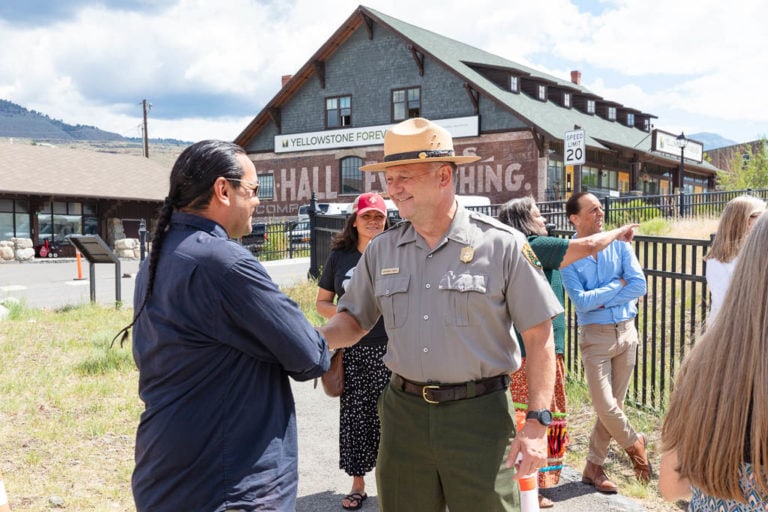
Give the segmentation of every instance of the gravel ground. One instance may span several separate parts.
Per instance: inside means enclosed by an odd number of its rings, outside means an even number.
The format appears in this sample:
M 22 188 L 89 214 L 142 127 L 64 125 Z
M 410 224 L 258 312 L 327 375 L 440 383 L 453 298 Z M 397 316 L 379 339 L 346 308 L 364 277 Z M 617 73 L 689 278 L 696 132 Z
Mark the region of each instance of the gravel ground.
M 338 468 L 338 445 L 339 401 L 326 396 L 319 385 L 315 390 L 311 381 L 303 383 L 293 382 L 297 411 L 299 442 L 299 482 L 297 512 L 337 512 L 342 510 L 341 500 L 351 487 L 351 478 Z M 638 512 L 646 510 L 640 502 L 620 495 L 605 495 L 595 492 L 593 487 L 581 483 L 580 472 L 566 466 L 562 472 L 560 485 L 542 492 L 556 503 L 553 512 Z M 366 490 L 368 497 L 361 509 L 366 512 L 379 511 L 374 474 L 366 476 Z

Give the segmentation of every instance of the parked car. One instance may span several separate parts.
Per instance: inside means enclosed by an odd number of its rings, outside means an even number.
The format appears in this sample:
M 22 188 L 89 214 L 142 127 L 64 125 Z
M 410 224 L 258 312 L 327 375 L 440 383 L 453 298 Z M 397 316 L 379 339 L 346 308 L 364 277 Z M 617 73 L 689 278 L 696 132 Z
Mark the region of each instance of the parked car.
M 241 238 L 241 244 L 255 256 L 259 256 L 263 249 L 268 237 L 267 230 L 267 224 L 263 223 L 252 223 L 252 233 Z
M 298 214 L 298 221 L 303 221 L 309 219 L 309 210 L 310 204 L 304 204 L 299 207 Z M 329 207 L 329 203 L 317 203 L 317 207 L 320 213 L 322 214 L 328 211 Z
M 352 203 L 317 203 L 318 213 L 320 215 L 344 215 L 352 205 Z M 298 221 L 309 220 L 309 204 L 304 204 L 299 207 L 298 214 Z
M 311 235 L 310 224 L 308 220 L 304 220 L 295 224 L 289 231 L 289 239 L 291 246 L 309 244 Z

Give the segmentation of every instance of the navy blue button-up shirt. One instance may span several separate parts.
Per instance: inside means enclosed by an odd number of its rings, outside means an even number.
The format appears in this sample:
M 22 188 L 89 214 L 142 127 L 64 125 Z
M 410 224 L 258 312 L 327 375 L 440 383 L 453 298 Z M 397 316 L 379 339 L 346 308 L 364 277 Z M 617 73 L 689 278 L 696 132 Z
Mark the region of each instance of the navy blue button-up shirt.
M 137 431 L 135 454 L 136 462 L 132 485 L 138 511 L 294 510 L 297 490 L 297 435 L 294 402 L 288 377 L 303 381 L 319 376 L 330 366 L 326 342 L 308 322 L 296 304 L 281 292 L 262 266 L 218 224 L 199 216 L 175 212 L 161 249 L 152 296 L 133 327 L 133 354 L 139 370 L 139 394 L 146 406 Z M 147 290 L 148 259 L 137 274 L 133 311 L 138 311 Z

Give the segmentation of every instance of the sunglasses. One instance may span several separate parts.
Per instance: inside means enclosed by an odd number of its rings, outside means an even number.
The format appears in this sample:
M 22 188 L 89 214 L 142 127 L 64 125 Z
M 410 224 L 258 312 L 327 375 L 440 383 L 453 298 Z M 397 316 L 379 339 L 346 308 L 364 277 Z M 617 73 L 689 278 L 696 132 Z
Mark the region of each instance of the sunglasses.
M 241 179 L 227 178 L 228 181 L 233 182 L 239 182 L 248 186 L 246 188 L 250 193 L 251 197 L 258 193 L 259 188 L 260 184 L 247 180 Z

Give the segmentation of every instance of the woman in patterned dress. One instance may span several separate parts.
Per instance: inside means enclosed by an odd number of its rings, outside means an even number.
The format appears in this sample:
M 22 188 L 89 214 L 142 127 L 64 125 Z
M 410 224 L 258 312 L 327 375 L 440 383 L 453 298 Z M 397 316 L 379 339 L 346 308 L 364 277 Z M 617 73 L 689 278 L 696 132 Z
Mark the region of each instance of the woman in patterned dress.
M 755 512 L 768 510 L 768 215 L 763 212 L 757 221 L 741 251 L 721 309 L 688 355 L 679 371 L 662 429 L 663 450 L 659 480 L 659 489 L 666 500 L 690 499 L 689 511 Z
M 380 425 L 376 407 L 377 400 L 390 378 L 390 372 L 381 360 L 386 351 L 387 335 L 381 318 L 373 329 L 354 346 L 346 348 L 343 353 L 344 387 L 340 400 L 340 468 L 353 478 L 351 492 L 342 499 L 342 508 L 349 510 L 359 509 L 366 498 L 364 476 L 375 467 L 380 435 Z M 385 201 L 376 193 L 366 193 L 358 196 L 353 204 L 353 213 L 349 217 L 342 232 L 335 237 L 332 243 L 332 252 L 325 265 L 318 283 L 319 287 L 316 302 L 317 311 L 326 318 L 331 318 L 336 312 L 336 300 L 343 295 L 357 263 L 370 240 L 383 231 L 387 222 Z
M 498 217 L 500 221 L 520 231 L 526 236 L 531 247 L 540 261 L 552 289 L 562 304 L 564 303 L 564 291 L 560 270 L 578 260 L 596 253 L 605 248 L 615 240 L 631 241 L 635 225 L 631 224 L 610 231 L 597 233 L 591 236 L 578 239 L 568 239 L 548 236 L 546 223 L 532 197 L 524 197 L 508 201 L 499 210 Z M 565 388 L 564 343 L 565 324 L 564 315 L 560 314 L 553 319 L 553 328 L 556 358 L 556 371 L 555 386 L 551 408 L 553 419 L 547 430 L 548 444 L 548 465 L 539 471 L 538 479 L 539 488 L 549 488 L 558 484 L 568 441 L 567 430 L 567 408 Z M 525 360 L 525 348 L 518 333 L 523 359 L 521 368 L 511 376 L 510 389 L 516 411 L 526 408 L 528 393 Z M 550 508 L 555 505 L 546 497 L 539 495 L 539 508 Z

